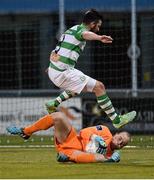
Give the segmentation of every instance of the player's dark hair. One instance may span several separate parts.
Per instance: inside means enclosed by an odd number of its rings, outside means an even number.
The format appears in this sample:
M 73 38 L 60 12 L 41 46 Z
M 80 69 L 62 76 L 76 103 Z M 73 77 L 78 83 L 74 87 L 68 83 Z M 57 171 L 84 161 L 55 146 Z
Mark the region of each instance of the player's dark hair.
M 102 16 L 94 9 L 89 9 L 91 10 L 88 10 L 85 14 L 83 18 L 83 23 L 86 24 L 90 24 L 91 22 L 95 22 L 96 23 L 100 20 L 102 20 Z

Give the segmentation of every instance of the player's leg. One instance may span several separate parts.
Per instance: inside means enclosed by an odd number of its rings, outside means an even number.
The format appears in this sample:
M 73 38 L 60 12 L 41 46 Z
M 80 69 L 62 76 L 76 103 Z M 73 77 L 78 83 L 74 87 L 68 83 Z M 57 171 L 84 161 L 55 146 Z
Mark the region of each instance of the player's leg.
M 55 79 L 53 80 L 54 75 L 53 71 L 49 72 L 49 76 L 52 81 L 54 81 L 54 84 L 60 88 L 66 90 L 60 94 L 56 99 L 50 101 L 45 104 L 48 112 L 50 113 L 55 112 L 57 108 L 60 104 L 60 103 L 73 97 L 79 94 L 80 94 L 81 90 L 82 92 L 84 88 L 88 81 L 89 77 L 85 75 L 85 74 L 78 70 L 73 68 L 74 69 L 69 69 L 63 72 L 59 72 L 59 73 Z M 56 71 L 55 73 L 57 73 Z
M 48 113 L 50 113 L 55 112 L 57 108 L 62 102 L 71 98 L 77 95 L 77 93 L 72 92 L 68 90 L 67 90 L 63 92 L 56 98 L 56 99 L 48 101 L 46 104 L 46 106 Z
M 60 112 L 55 112 L 57 113 L 53 113 L 52 116 L 54 120 L 54 129 L 55 127 L 54 135 L 57 141 L 62 144 L 67 139 L 69 134 L 70 134 L 72 127 L 72 126 L 64 114 Z
M 51 115 L 47 115 L 41 118 L 37 121 L 31 125 L 23 128 L 15 127 L 16 126 L 10 127 L 8 127 L 7 130 L 10 134 L 17 135 L 21 136 L 22 138 L 27 139 L 35 132 L 42 130 L 45 130 L 53 126 L 54 122 L 54 120 L 52 116 Z
M 106 93 L 105 86 L 100 82 L 86 75 L 80 71 L 76 69 L 71 69 L 73 70 L 68 70 L 62 73 L 57 77 L 64 80 L 60 87 L 64 89 L 68 89 L 70 91 L 75 93 L 80 94 L 81 91 L 94 92 L 97 98 L 98 103 L 100 106 L 112 121 L 114 126 L 117 128 L 119 128 L 124 125 L 133 120 L 136 115 L 136 113 L 137 112 L 133 111 L 122 116 L 118 115 L 115 110 L 110 99 L 107 95 Z M 56 105 L 51 103 L 51 105 L 49 105 L 48 104 L 47 109 L 50 114 L 50 110 L 55 109 L 56 109 Z M 63 98 L 63 101 L 72 97 L 72 95 L 69 96 L 71 97 L 67 96 L 65 97 L 67 98 Z
M 45 105 L 48 112 L 48 113 L 52 113 L 56 111 L 58 106 L 64 101 L 73 97 L 77 95 L 77 93 L 73 91 L 72 92 L 72 88 L 70 84 L 73 80 L 73 76 L 75 75 L 72 76 L 71 70 L 68 70 L 70 69 L 61 72 L 61 71 L 56 70 L 52 68 L 49 68 L 48 71 L 48 75 L 51 81 L 58 87 L 65 90 L 65 91 L 60 94 L 56 99 L 48 101 Z
M 128 113 L 121 116 L 117 114 L 117 112 L 115 110 L 114 106 L 113 106 L 111 101 L 107 94 L 106 93 L 105 87 L 103 83 L 99 81 L 96 81 L 95 85 L 93 89 L 93 91 L 95 94 L 97 98 L 97 101 L 99 105 L 107 115 L 113 123 L 114 127 L 119 128 L 126 124 L 130 122 L 135 118 L 136 114 L 136 112 L 134 111 Z
M 108 116 L 113 122 L 114 123 L 118 123 L 120 122 L 120 118 L 118 114 L 116 112 L 113 106 L 111 101 L 107 95 L 106 93 L 105 86 L 100 82 L 92 78 L 89 78 L 89 81 L 87 83 L 85 89 L 84 87 L 84 91 L 93 92 L 94 92 L 97 98 L 98 103 L 100 106 Z
M 107 95 L 106 92 L 104 84 L 98 81 L 96 81 L 96 83 L 94 87 L 93 91 L 95 94 L 97 98 L 97 101 L 99 105 L 113 122 L 114 123 L 118 123 L 120 122 L 120 118 L 118 114 L 116 113 L 115 108 L 114 108 L 110 99 Z

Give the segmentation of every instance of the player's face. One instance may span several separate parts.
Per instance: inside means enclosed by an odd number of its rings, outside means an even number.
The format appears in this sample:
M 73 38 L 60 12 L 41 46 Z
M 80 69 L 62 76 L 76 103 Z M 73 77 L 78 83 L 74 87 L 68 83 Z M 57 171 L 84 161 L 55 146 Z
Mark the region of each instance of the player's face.
M 126 145 L 129 141 L 129 137 L 128 136 L 125 132 L 120 132 L 122 133 L 118 133 L 114 135 L 111 143 L 112 149 L 120 149 Z
M 100 19 L 97 23 L 93 22 L 94 23 L 91 23 L 90 27 L 90 31 L 95 32 L 95 33 L 99 32 L 100 28 L 102 24 L 102 21 Z

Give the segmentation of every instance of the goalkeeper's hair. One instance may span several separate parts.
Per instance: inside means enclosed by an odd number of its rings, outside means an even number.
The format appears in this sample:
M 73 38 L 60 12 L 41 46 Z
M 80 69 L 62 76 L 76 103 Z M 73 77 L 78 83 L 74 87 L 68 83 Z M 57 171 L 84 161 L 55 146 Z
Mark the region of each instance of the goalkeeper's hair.
M 100 13 L 95 10 L 95 9 L 91 9 L 89 10 L 84 14 L 83 21 L 81 21 L 85 24 L 91 24 L 89 23 L 93 22 L 97 23 L 98 21 L 103 19 L 101 15 L 99 14 Z

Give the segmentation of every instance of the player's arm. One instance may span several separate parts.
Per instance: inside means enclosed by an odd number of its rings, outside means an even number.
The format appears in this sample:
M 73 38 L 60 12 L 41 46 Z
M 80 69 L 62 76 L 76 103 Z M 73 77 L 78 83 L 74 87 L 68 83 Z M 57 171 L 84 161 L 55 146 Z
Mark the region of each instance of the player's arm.
M 104 155 L 100 154 L 88 153 L 83 151 L 75 150 L 74 151 L 69 158 L 69 161 L 79 163 L 88 163 L 101 162 L 105 162 L 103 161 L 107 160 Z M 63 159 L 63 158 L 59 158 L 60 160 Z M 66 157 L 64 158 L 65 159 L 66 159 Z M 58 161 L 61 162 L 62 162 L 62 161 Z M 67 161 L 64 161 L 64 163 L 65 162 Z
M 103 43 L 112 43 L 113 39 L 112 40 L 111 36 L 101 35 L 97 35 L 97 34 L 90 31 L 84 31 L 82 34 L 83 39 L 86 40 L 94 40 L 101 41 Z
M 106 158 L 103 154 L 93 153 L 88 153 L 81 151 L 75 150 L 71 157 L 74 162 L 81 163 L 86 163 L 101 162 L 119 162 L 120 160 L 120 154 L 118 152 L 114 152 L 110 158 Z
M 120 160 L 120 156 L 118 152 L 113 153 L 111 157 L 107 159 L 103 154 L 93 153 L 89 153 L 77 150 L 74 150 L 74 151 L 70 157 L 67 157 L 67 156 L 63 154 L 61 158 L 59 153 L 57 161 L 58 160 L 60 162 L 66 162 L 70 161 L 78 163 L 86 163 L 101 162 L 119 162 Z

